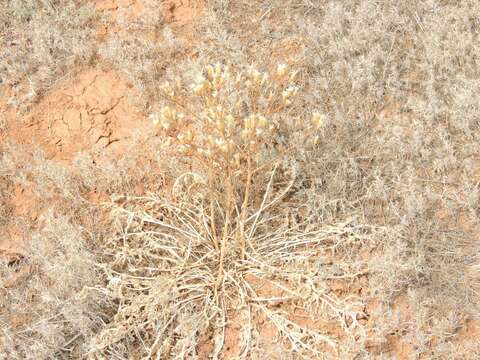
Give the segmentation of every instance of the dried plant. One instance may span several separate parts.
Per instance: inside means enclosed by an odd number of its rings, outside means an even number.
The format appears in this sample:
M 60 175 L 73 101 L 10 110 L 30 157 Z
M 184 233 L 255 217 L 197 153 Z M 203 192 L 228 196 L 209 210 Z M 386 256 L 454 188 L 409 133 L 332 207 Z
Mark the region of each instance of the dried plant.
M 292 119 L 290 110 L 294 107 L 296 94 L 299 90 L 294 84 L 296 73 L 281 63 L 272 73 L 261 73 L 252 67 L 233 76 L 228 67 L 218 65 L 210 66 L 190 84 L 184 85 L 182 79 L 162 84 L 166 105 L 151 117 L 165 141 L 161 150 L 172 169 L 164 174 L 166 187 L 160 194 L 138 197 L 118 197 L 111 211 L 117 234 L 105 244 L 106 263 L 103 267 L 109 279 L 107 288 L 97 288 L 119 303 L 113 322 L 93 340 L 91 354 L 126 356 L 135 348 L 145 358 L 198 357 L 200 333 L 213 337 L 211 355 L 215 357 L 223 351 L 225 330 L 236 313 L 241 313 L 252 325 L 254 313 L 261 313 L 272 322 L 279 336 L 285 339 L 284 348 L 306 356 L 320 356 L 324 345 L 328 350 L 325 354 L 336 354 L 335 340 L 317 330 L 311 330 L 299 325 L 269 305 L 276 302 L 274 293 L 262 298 L 254 283 L 266 284 L 285 293 L 280 298 L 282 303 L 309 307 L 312 314 L 320 314 L 321 307 L 342 326 L 348 327 L 345 318 L 353 319 L 363 311 L 355 307 L 355 299 L 343 300 L 316 288 L 321 277 L 311 269 L 314 253 L 341 247 L 347 233 L 353 247 L 362 242 L 367 233 L 381 233 L 380 229 L 345 224 L 323 228 L 306 220 L 292 228 L 280 204 L 288 194 L 295 179 L 295 173 L 288 168 L 289 137 L 303 136 L 306 148 L 315 146 L 319 139 L 324 120 L 322 115 L 315 113 L 308 119 Z M 239 357 L 248 356 L 252 350 L 253 328 L 243 327 Z M 299 277 L 295 267 L 305 269 L 305 274 Z M 356 332 L 360 327 L 351 326 L 349 331 Z
M 265 193 L 256 217 L 289 191 L 287 185 L 271 203 L 266 204 L 275 177 L 279 177 L 279 167 L 286 159 L 288 139 L 284 137 L 291 137 L 301 132 L 305 138 L 306 144 L 312 146 L 317 130 L 322 127 L 321 115 L 317 114 L 312 115 L 312 124 L 306 119 L 291 119 L 288 109 L 299 90 L 294 84 L 295 72 L 289 71 L 286 64 L 279 64 L 274 74 L 262 73 L 252 67 L 247 71 L 234 76 L 229 69 L 218 64 L 206 68 L 203 74 L 199 75 L 193 84 L 185 86 L 179 79 L 173 84 L 167 81 L 161 86 L 165 99 L 171 104 L 162 107 L 159 113 L 151 116 L 166 140 L 165 149 L 173 156 L 181 156 L 182 165 L 189 169 L 176 180 L 174 186 L 174 193 L 206 199 L 204 207 L 208 225 L 206 230 L 214 248 L 220 253 L 219 273 L 223 273 L 223 259 L 231 241 L 235 243 L 241 259 L 245 259 L 249 241 L 255 231 L 256 220 L 251 230 L 246 232 L 247 218 L 251 217 L 252 204 L 259 203 L 260 197 Z M 186 182 L 191 191 L 184 193 L 179 190 Z M 268 181 L 268 188 L 263 187 Z
M 11 104 L 17 106 L 28 105 L 43 95 L 54 83 L 92 61 L 96 51 L 96 36 L 94 26 L 98 18 L 91 5 L 82 2 L 70 0 L 32 1 L 13 0 L 0 2 L 0 85 L 7 85 L 13 89 L 13 95 L 9 100 Z

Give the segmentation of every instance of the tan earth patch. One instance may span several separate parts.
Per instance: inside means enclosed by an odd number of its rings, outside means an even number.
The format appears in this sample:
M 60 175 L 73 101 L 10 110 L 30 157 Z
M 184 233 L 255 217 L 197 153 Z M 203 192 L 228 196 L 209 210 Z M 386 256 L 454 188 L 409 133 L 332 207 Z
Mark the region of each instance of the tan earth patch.
M 175 34 L 176 35 L 187 40 L 191 40 L 193 36 L 193 32 L 196 21 L 205 7 L 205 0 L 168 0 L 163 2 L 163 5 L 165 20 L 172 28 Z
M 4 191 L 4 196 L 1 200 L 0 237 L 0 257 L 11 263 L 20 259 L 26 255 L 25 238 L 30 224 L 37 221 L 39 212 L 38 204 L 34 195 L 31 190 L 27 189 L 19 184 L 3 183 Z
M 164 15 L 164 20 L 172 29 L 176 36 L 187 40 L 191 40 L 193 35 L 193 31 L 196 21 L 200 15 L 205 6 L 205 0 L 168 0 L 161 1 Z M 105 39 L 108 34 L 115 33 L 122 31 L 115 23 L 122 18 L 127 24 L 139 18 L 148 8 L 148 2 L 145 3 L 140 0 L 101 0 L 94 2 L 96 10 L 107 15 L 107 20 L 112 23 L 102 26 L 99 30 L 99 36 L 101 40 Z
M 96 0 L 94 2 L 96 11 L 105 15 L 106 22 L 100 24 L 97 30 L 99 40 L 101 42 L 105 41 L 108 35 L 122 31 L 122 29 L 117 25 L 117 21 L 121 19 L 127 23 L 130 23 L 136 20 L 142 13 L 145 9 L 141 0 Z
M 14 93 L 12 88 L 5 86 L 0 86 L 0 140 L 4 140 L 3 137 L 5 137 L 8 125 L 8 120 L 15 116 L 15 109 L 9 105 L 9 99 Z
M 32 271 L 32 266 L 30 265 L 26 265 L 22 267 L 21 267 L 14 273 L 3 281 L 2 286 L 5 288 L 11 288 L 15 286 L 15 285 L 24 281 L 31 275 Z
M 305 46 L 304 42 L 300 39 L 292 38 L 287 38 L 281 39 L 272 42 L 271 58 L 270 65 L 273 71 L 279 63 L 287 63 L 293 68 L 297 67 L 300 63 L 303 58 L 300 54 L 303 54 L 305 50 Z
M 22 185 L 15 185 L 10 198 L 7 202 L 10 210 L 7 221 L 5 225 L 0 226 L 0 255 L 9 262 L 16 261 L 26 255 L 25 244 L 26 246 L 24 232 L 19 224 L 25 222 L 35 222 L 38 218 L 39 210 L 35 196 L 29 189 L 25 189 Z
M 9 138 L 21 144 L 35 142 L 45 150 L 48 158 L 67 163 L 79 152 L 83 151 L 96 150 L 103 154 L 120 155 L 124 145 L 131 137 L 132 131 L 140 126 L 145 117 L 130 104 L 126 97 L 129 87 L 114 72 L 92 69 L 84 72 L 67 84 L 59 89 L 47 94 L 25 119 L 24 124 L 19 121 L 13 121 L 9 130 Z
M 243 329 L 250 321 L 251 328 L 258 332 L 256 350 L 251 351 L 262 351 L 257 355 L 270 359 L 285 359 L 285 349 L 291 348 L 290 342 L 282 335 L 277 327 L 262 310 L 253 306 L 250 319 L 240 312 L 233 311 L 229 314 L 225 328 L 223 347 L 221 353 L 220 359 L 230 359 L 239 357 L 243 351 L 241 338 Z M 336 340 L 344 338 L 346 334 L 337 320 L 329 319 L 311 314 L 291 301 L 286 290 L 280 288 L 272 282 L 249 274 L 244 277 L 255 293 L 259 304 L 263 304 L 273 313 L 278 313 L 292 323 L 304 329 L 317 332 Z M 206 336 L 200 340 L 198 351 L 201 359 L 207 358 L 214 349 L 213 339 Z M 338 355 L 334 349 L 326 343 L 316 344 L 327 358 L 337 358 Z M 281 285 L 288 289 L 288 283 Z
M 8 225 L 4 226 L 0 226 L 0 257 L 10 263 L 17 261 L 24 257 L 26 254 L 24 237 L 19 229 L 14 225 Z
M 457 348 L 459 353 L 472 354 L 470 355 L 466 355 L 465 359 L 475 359 L 473 353 L 470 353 L 468 348 L 472 345 L 477 347 L 476 351 L 480 350 L 480 320 L 467 320 L 464 327 L 458 333 L 456 338 L 457 342 Z
M 114 20 L 120 15 L 125 17 L 125 20 L 129 20 L 131 21 L 135 19 L 140 15 L 144 8 L 143 4 L 141 0 L 98 0 L 94 2 L 96 11 L 103 12 L 110 12 L 111 14 L 112 20 Z
M 35 201 L 33 200 L 35 197 L 31 189 L 26 189 L 22 186 L 17 184 L 14 188 L 12 200 L 11 205 L 13 212 L 12 216 L 25 216 L 34 221 L 38 218 L 38 210 L 35 205 Z

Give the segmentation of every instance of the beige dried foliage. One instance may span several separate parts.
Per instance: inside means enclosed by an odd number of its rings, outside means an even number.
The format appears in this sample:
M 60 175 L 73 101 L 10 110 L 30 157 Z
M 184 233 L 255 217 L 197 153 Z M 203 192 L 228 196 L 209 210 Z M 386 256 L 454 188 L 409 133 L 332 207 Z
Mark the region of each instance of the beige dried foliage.
M 82 235 L 82 229 L 72 224 L 67 217 L 57 216 L 51 212 L 44 214 L 42 221 L 45 225 L 41 231 L 34 233 L 30 243 L 29 257 L 16 264 L 1 263 L 2 279 L 13 279 L 6 289 L 6 283 L 2 281 L 0 316 L 1 328 L 0 339 L 1 359 L 31 359 L 70 358 L 82 352 L 77 346 L 79 340 L 86 341 L 102 321 L 101 299 L 94 293 L 90 293 L 87 286 L 95 284 L 97 276 L 93 253 L 87 248 Z
M 120 31 L 111 31 L 106 40 L 100 47 L 99 53 L 103 61 L 112 66 L 134 86 L 137 92 L 131 99 L 137 103 L 146 110 L 159 100 L 159 86 L 169 64 L 185 54 L 184 45 L 174 35 L 171 29 L 165 25 L 163 12 L 157 1 L 147 0 L 142 2 L 144 9 L 135 20 L 126 21 L 123 17 L 117 18 L 115 23 L 107 25 L 114 28 L 119 27 Z M 138 99 L 138 91 L 143 95 Z
M 13 0 L 0 2 L 0 85 L 6 85 L 14 90 L 13 95 L 9 100 L 12 105 L 16 106 L 27 105 L 31 102 L 36 100 L 55 83 L 93 60 L 96 52 L 96 35 L 94 25 L 98 18 L 93 9 L 92 5 L 82 1 L 64 0 L 42 1 L 31 1 Z

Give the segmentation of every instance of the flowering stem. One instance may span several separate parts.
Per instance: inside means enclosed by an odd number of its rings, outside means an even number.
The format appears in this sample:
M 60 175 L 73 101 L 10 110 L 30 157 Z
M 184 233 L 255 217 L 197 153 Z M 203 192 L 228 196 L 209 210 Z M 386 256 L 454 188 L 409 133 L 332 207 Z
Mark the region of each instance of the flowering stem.
M 240 241 L 241 259 L 245 261 L 246 255 L 246 246 L 245 225 L 247 213 L 247 208 L 250 194 L 250 186 L 252 175 L 251 157 L 249 152 L 247 159 L 247 178 L 244 199 L 241 211 L 241 222 Z
M 212 233 L 212 240 L 214 247 L 217 252 L 220 250 L 217 235 L 215 222 L 214 205 L 214 198 L 213 179 L 213 175 L 212 170 L 213 166 L 209 166 L 209 173 L 208 177 L 209 187 L 209 196 L 210 218 Z

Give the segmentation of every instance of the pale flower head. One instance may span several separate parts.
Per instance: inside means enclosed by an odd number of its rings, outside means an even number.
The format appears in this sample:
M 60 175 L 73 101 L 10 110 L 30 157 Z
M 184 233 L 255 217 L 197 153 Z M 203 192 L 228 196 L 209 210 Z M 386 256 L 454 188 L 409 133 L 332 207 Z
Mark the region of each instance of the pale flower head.
M 265 117 L 261 116 L 259 116 L 257 125 L 258 127 L 263 129 L 267 127 L 268 123 L 267 119 Z
M 169 96 L 172 97 L 174 96 L 174 90 L 170 83 L 171 82 L 166 81 L 162 83 L 161 87 L 160 87 L 163 92 Z
M 282 77 L 286 75 L 288 69 L 288 65 L 284 63 L 281 63 L 277 65 L 276 73 L 278 77 Z
M 194 83 L 191 86 L 191 87 L 196 95 L 201 94 L 206 88 L 207 83 L 207 79 L 201 74 L 198 74 L 195 79 Z
M 159 124 L 160 120 L 159 116 L 157 115 L 159 114 L 153 113 L 155 114 L 150 114 L 149 117 L 155 127 L 156 126 Z
M 322 114 L 317 112 L 314 112 L 312 116 L 311 122 L 315 129 L 319 130 L 320 129 L 325 126 L 325 115 Z

